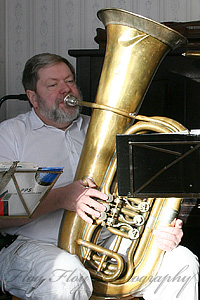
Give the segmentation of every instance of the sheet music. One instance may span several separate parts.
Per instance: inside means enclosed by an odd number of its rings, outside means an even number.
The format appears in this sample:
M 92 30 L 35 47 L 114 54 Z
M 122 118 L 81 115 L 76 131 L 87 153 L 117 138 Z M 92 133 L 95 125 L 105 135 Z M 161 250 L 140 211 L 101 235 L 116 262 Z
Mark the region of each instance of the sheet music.
M 18 162 L 0 162 L 0 217 L 11 216 L 26 216 L 30 217 L 33 213 L 44 197 L 51 189 L 62 172 L 64 167 L 39 167 L 36 163 Z

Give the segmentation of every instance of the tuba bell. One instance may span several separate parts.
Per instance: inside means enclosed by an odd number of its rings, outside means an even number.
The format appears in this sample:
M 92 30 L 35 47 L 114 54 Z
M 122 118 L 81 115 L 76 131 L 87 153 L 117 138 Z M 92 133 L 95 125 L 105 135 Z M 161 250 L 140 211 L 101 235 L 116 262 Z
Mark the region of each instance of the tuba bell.
M 72 254 L 76 254 L 89 270 L 93 280 L 94 293 L 91 299 L 116 299 L 122 297 L 128 297 L 148 284 L 149 278 L 157 272 L 162 260 L 164 252 L 158 248 L 154 240 L 153 231 L 160 223 L 169 224 L 178 213 L 181 202 L 180 198 L 151 198 L 145 199 L 131 198 L 118 196 L 118 190 L 114 180 L 117 166 L 115 150 L 116 146 L 116 134 L 139 134 L 147 131 L 162 132 L 174 132 L 186 129 L 176 121 L 163 117 L 145 117 L 137 115 L 143 99 L 156 71 L 162 60 L 169 51 L 181 45 L 186 44 L 187 40 L 181 35 L 175 31 L 150 19 L 122 10 L 113 8 L 101 9 L 97 14 L 107 29 L 107 42 L 104 62 L 96 97 L 95 103 L 89 103 L 82 101 L 82 105 L 93 106 L 93 110 L 90 123 L 75 177 L 75 181 L 87 177 L 92 178 L 99 189 L 110 196 L 106 203 L 107 211 L 98 219 L 94 220 L 93 224 L 88 224 L 75 213 L 66 211 L 63 218 L 60 231 L 59 246 Z M 105 248 L 97 243 L 103 230 L 116 237 L 116 241 L 113 249 Z M 130 245 L 124 258 L 118 252 L 120 245 L 125 239 Z M 135 280 L 139 276 L 143 276 L 143 280 Z

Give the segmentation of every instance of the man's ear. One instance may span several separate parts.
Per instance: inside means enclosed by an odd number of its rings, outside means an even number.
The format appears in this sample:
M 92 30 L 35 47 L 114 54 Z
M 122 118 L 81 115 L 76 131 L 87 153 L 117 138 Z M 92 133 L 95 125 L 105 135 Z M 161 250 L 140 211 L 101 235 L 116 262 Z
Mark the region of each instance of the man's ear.
M 26 90 L 27 97 L 28 97 L 31 104 L 32 104 L 33 108 L 37 108 L 38 106 L 37 96 L 35 92 L 31 90 Z

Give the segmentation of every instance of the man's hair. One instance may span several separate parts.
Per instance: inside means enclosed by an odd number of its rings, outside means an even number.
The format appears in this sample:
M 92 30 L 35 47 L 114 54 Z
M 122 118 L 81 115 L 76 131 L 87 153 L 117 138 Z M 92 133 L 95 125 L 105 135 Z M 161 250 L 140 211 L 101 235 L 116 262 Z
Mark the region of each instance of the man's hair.
M 41 68 L 48 67 L 52 66 L 58 63 L 65 63 L 69 68 L 73 75 L 75 81 L 75 72 L 74 68 L 68 60 L 58 55 L 49 53 L 41 53 L 43 54 L 38 54 L 29 59 L 26 63 L 24 69 L 22 79 L 22 83 L 26 92 L 27 88 L 28 89 L 33 91 L 36 92 L 36 85 L 39 78 L 38 77 L 38 72 Z

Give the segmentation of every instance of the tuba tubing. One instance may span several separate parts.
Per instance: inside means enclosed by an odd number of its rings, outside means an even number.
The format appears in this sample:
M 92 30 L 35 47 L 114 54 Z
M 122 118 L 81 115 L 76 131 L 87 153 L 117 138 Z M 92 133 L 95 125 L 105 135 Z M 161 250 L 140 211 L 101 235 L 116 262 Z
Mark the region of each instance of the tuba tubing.
M 107 8 L 99 11 L 97 15 L 107 29 L 107 41 L 105 57 L 103 67 L 95 101 L 96 106 L 92 113 L 91 119 L 74 180 L 86 177 L 92 178 L 99 189 L 110 193 L 110 187 L 114 172 L 110 170 L 115 154 L 116 143 L 115 138 L 117 134 L 122 134 L 131 127 L 133 120 L 130 114 L 136 116 L 155 73 L 162 60 L 170 50 L 187 43 L 186 39 L 175 31 L 150 19 L 123 10 L 112 8 Z M 84 221 L 74 212 L 65 211 L 60 230 L 59 246 L 72 254 L 76 254 L 89 270 L 93 279 L 94 292 L 93 299 L 105 299 L 109 297 L 113 299 L 128 295 L 139 289 L 141 285 L 149 284 L 147 280 L 141 283 L 133 281 L 133 276 L 144 273 L 147 277 L 154 274 L 158 269 L 164 254 L 156 245 L 152 232 L 161 221 L 168 225 L 177 214 L 182 199 L 171 198 L 167 199 L 160 198 L 155 200 L 147 200 L 151 206 L 150 214 L 144 213 L 146 219 L 145 226 L 138 230 L 142 237 L 140 241 L 134 240 L 133 231 L 130 239 L 133 239 L 132 245 L 129 250 L 126 263 L 116 252 L 120 245 L 115 246 L 114 257 L 109 249 L 102 250 L 100 245 L 95 246 L 96 238 L 93 233 L 100 234 L 100 228 L 104 221 L 100 222 L 96 221 L 91 226 Z M 158 132 L 166 132 L 167 123 L 165 118 L 158 118 Z M 116 198 L 115 211 L 124 203 L 124 199 Z M 114 264 L 107 265 L 108 257 L 116 260 L 119 268 Z M 142 130 L 145 131 L 147 120 L 142 116 Z M 123 210 L 127 211 L 131 206 L 134 211 L 136 206 L 131 204 Z M 118 243 L 124 238 L 119 235 L 117 239 Z M 156 118 L 153 117 L 151 120 L 155 126 Z M 172 128 L 176 122 L 168 122 Z M 111 169 L 116 170 L 116 161 Z M 143 201 L 139 199 L 134 202 L 138 204 Z M 116 197 L 117 189 L 112 196 Z M 177 130 L 182 130 L 179 124 Z M 107 224 L 107 228 L 112 227 L 112 225 Z M 105 274 L 100 270 L 106 269 Z M 134 213 L 130 213 L 129 220 Z

